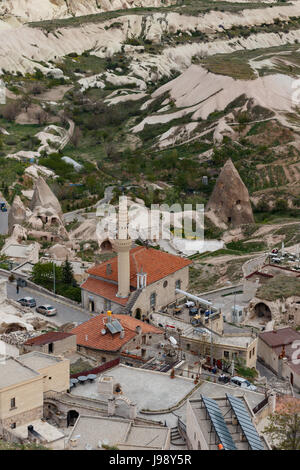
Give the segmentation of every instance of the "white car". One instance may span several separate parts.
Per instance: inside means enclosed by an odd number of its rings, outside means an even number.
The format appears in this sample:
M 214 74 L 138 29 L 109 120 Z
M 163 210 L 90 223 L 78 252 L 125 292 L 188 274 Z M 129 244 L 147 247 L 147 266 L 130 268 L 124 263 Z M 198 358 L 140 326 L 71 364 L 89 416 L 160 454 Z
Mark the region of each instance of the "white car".
M 237 385 L 242 388 L 244 388 L 252 391 L 256 391 L 257 389 L 257 387 L 252 384 L 247 380 L 246 379 L 241 377 L 235 376 L 236 377 L 232 377 L 230 381 L 232 384 Z
M 188 308 L 194 307 L 195 305 L 196 304 L 192 301 L 187 301 L 186 303 L 185 301 L 185 306 Z
M 36 312 L 37 312 L 50 317 L 51 316 L 55 316 L 57 313 L 57 309 L 54 307 L 50 305 L 41 305 L 36 308 Z

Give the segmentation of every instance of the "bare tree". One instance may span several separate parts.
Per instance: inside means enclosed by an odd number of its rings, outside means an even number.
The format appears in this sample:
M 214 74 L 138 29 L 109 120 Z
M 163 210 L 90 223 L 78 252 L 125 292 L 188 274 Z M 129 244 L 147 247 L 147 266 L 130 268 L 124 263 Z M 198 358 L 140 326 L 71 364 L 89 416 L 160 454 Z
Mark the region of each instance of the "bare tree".
M 7 104 L 2 111 L 2 113 L 1 113 L 4 119 L 6 119 L 9 121 L 15 121 L 16 118 L 20 111 L 20 103 L 19 101 L 15 101 Z
M 38 123 L 40 126 L 46 124 L 48 120 L 49 116 L 47 112 L 43 110 L 39 110 L 35 115 L 36 119 L 37 119 Z

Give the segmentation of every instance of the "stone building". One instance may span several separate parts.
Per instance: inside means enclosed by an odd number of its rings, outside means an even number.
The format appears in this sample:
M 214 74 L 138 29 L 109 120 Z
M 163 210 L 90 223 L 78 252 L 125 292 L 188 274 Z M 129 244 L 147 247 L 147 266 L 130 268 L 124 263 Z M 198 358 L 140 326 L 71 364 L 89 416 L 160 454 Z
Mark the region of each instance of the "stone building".
M 39 373 L 16 359 L 10 358 L 0 363 L 0 432 L 3 433 L 3 428 L 13 429 L 20 425 L 28 423 L 32 420 L 43 418 L 43 376 Z
M 38 351 L 43 353 L 50 354 L 59 355 L 71 352 L 76 352 L 77 347 L 76 340 L 76 336 L 70 333 L 57 331 L 49 332 L 29 339 L 23 344 L 23 351 L 25 352 Z
M 135 317 L 139 319 L 147 318 L 150 312 L 161 308 L 176 301 L 181 295 L 175 293 L 176 288 L 184 290 L 188 288 L 189 278 L 189 266 L 192 261 L 151 248 L 137 247 L 130 249 L 128 244 L 127 259 L 123 256 L 113 258 L 99 265 L 96 265 L 88 270 L 89 277 L 82 285 L 82 303 L 85 308 L 98 313 L 110 310 L 114 313 L 131 313 Z
M 62 392 L 66 392 L 69 388 L 70 366 L 69 360 L 62 357 L 51 355 L 36 351 L 33 351 L 19 356 L 18 361 L 27 367 L 41 374 L 43 378 L 43 391 L 45 392 L 49 391 Z
M 289 327 L 288 327 L 260 333 L 258 343 L 258 356 L 262 362 L 268 366 L 271 370 L 281 378 L 285 379 L 288 381 L 300 391 L 300 333 Z
M 151 248 L 140 246 L 132 247 L 132 241 L 129 235 L 128 222 L 127 198 L 123 197 L 120 203 L 116 238 L 103 240 L 106 250 L 117 251 L 117 256 L 103 263 L 96 265 L 88 270 L 89 278 L 81 285 L 82 293 L 82 305 L 90 311 L 100 313 L 110 309 L 113 313 L 128 313 L 139 319 L 146 319 L 150 312 L 161 308 L 177 300 L 179 296 L 175 289 L 187 289 L 189 280 L 189 266 L 193 263 L 189 260 Z
M 140 348 L 142 357 L 146 352 L 146 346 L 158 340 L 163 336 L 163 331 L 145 322 L 140 321 L 127 315 L 119 315 L 115 314 L 110 316 L 104 314 L 100 314 L 76 327 L 70 332 L 77 336 L 77 346 L 79 351 L 93 357 L 102 362 L 106 362 L 119 357 L 122 352 L 133 349 Z
M 15 358 L 7 357 L 0 362 L 0 433 L 6 440 L 20 443 L 24 442 L 35 441 L 40 443 L 47 447 L 58 449 L 64 449 L 64 434 L 43 420 L 44 412 L 44 397 L 47 392 L 64 393 L 69 389 L 69 361 L 61 358 L 34 351 Z
M 204 324 L 204 327 L 195 327 L 177 318 L 172 317 L 168 315 L 157 313 L 151 313 L 151 321 L 156 325 L 164 325 L 167 335 L 171 335 L 176 338 L 181 349 L 198 357 L 199 355 L 203 357 L 208 357 L 212 356 L 215 361 L 225 360 L 227 362 L 240 359 L 244 362 L 246 367 L 252 368 L 256 368 L 257 352 L 257 345 L 258 339 L 256 335 L 249 332 L 239 332 L 226 334 L 208 330 L 212 325 Z M 223 330 L 223 316 L 219 313 L 215 313 L 216 320 L 219 324 L 218 328 L 219 332 Z
M 254 414 L 245 395 L 237 395 L 236 390 L 229 388 L 227 393 L 224 389 L 223 395 L 210 398 L 202 395 L 200 399 L 194 398 L 187 401 L 186 422 L 186 436 L 189 449 L 196 450 L 271 450 L 270 446 L 263 434 L 259 435 L 256 425 Z M 238 405 L 238 409 L 242 412 L 243 418 L 247 420 L 247 425 L 246 430 L 241 426 L 241 422 L 236 415 L 228 397 L 234 400 Z

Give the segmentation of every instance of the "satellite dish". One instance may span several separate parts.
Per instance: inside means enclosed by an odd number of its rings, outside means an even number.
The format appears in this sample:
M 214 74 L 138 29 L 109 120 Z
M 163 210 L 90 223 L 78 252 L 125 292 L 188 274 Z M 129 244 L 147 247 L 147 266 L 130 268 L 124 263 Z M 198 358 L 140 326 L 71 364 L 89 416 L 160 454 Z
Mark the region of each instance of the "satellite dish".
M 105 335 L 106 334 L 106 330 L 104 329 L 102 329 L 101 332 L 102 335 Z
M 177 341 L 174 337 L 170 336 L 169 339 L 169 341 L 172 343 L 170 344 L 177 345 Z

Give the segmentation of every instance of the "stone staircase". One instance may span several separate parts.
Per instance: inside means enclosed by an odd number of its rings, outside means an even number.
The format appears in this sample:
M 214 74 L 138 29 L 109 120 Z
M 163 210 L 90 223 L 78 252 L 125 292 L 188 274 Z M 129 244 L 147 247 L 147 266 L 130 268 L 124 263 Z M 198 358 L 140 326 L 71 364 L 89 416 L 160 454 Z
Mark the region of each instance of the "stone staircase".
M 138 289 L 132 293 L 126 305 L 125 312 L 125 313 L 129 314 L 131 311 L 131 310 L 135 303 L 142 291 L 142 289 Z
M 178 430 L 178 427 L 174 427 L 172 428 L 171 429 L 171 444 L 175 446 L 185 446 L 186 444 L 184 440 Z

